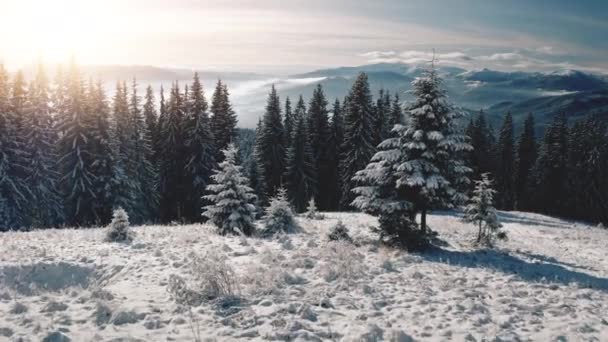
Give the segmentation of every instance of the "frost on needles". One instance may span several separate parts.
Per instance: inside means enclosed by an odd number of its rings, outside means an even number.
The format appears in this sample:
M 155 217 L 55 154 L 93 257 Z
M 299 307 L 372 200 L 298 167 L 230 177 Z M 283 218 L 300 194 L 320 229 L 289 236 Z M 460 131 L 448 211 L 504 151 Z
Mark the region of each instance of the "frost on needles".
M 219 165 L 219 169 L 212 177 L 214 184 L 208 185 L 207 190 L 210 194 L 202 197 L 212 204 L 203 207 L 204 211 L 202 215 L 207 218 L 218 227 L 219 233 L 223 235 L 230 234 L 240 234 L 251 235 L 255 229 L 254 225 L 256 210 L 254 203 L 256 199 L 252 189 L 248 186 L 249 181 L 246 177 L 242 175 L 241 166 L 236 163 L 238 149 L 233 144 L 229 144 L 227 148 L 223 151 L 224 155 L 224 161 Z

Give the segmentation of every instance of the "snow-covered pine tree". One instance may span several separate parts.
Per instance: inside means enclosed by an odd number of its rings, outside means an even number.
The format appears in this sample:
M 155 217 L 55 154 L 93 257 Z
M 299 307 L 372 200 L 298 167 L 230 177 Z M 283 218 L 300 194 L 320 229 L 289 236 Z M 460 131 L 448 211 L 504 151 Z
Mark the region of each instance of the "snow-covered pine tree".
M 364 168 L 376 151 L 374 133 L 375 122 L 371 95 L 367 75 L 364 73 L 360 73 L 354 83 L 346 99 L 343 107 L 344 117 L 344 141 L 342 147 L 342 157 L 340 169 L 342 176 L 342 190 L 341 195 L 342 207 L 346 209 L 351 208 L 351 204 L 354 198 L 352 190 L 357 185 L 353 178 L 356 172 Z
M 263 123 L 261 118 L 259 118 L 255 131 L 255 140 L 252 159 L 250 166 L 249 176 L 250 182 L 250 187 L 254 190 L 257 197 L 257 201 L 256 205 L 258 208 L 266 201 L 266 197 L 265 192 L 266 186 L 263 177 L 263 171 L 258 163 L 259 156 L 258 152 L 260 148 L 258 138 L 261 134 Z
M 308 123 L 308 133 L 315 163 L 315 167 L 317 174 L 316 182 L 318 185 L 316 198 L 320 209 L 325 210 L 329 209 L 329 203 L 330 195 L 328 192 L 331 187 L 330 181 L 331 163 L 329 156 L 328 144 L 331 138 L 331 133 L 329 125 L 329 113 L 327 108 L 328 104 L 321 84 L 318 84 L 314 89 L 312 97 L 309 102 L 307 119 Z
M 473 223 L 478 226 L 478 233 L 476 242 L 491 246 L 493 239 L 497 236 L 506 236 L 503 234 L 499 234 L 498 228 L 502 227 L 497 217 L 496 210 L 493 206 L 493 197 L 496 192 L 492 187 L 492 182 L 489 178 L 489 174 L 484 172 L 480 180 L 476 180 L 472 196 L 469 201 L 469 204 L 465 207 L 463 221 Z
M 207 187 L 209 194 L 203 197 L 211 204 L 204 207 L 203 216 L 207 218 L 218 227 L 219 233 L 223 235 L 230 234 L 240 234 L 251 235 L 255 229 L 254 225 L 256 210 L 254 203 L 256 199 L 252 189 L 248 185 L 248 179 L 242 175 L 241 169 L 236 160 L 238 151 L 232 142 L 224 152 L 224 159 L 219 165 L 219 169 L 212 177 L 214 183 Z
M 166 109 L 166 114 L 161 127 L 161 147 L 159 161 L 160 172 L 161 212 L 161 221 L 168 222 L 181 219 L 183 215 L 184 209 L 183 195 L 185 192 L 183 180 L 185 163 L 184 152 L 184 143 L 183 122 L 185 117 L 183 101 L 183 97 L 180 93 L 178 84 L 174 83 L 172 87 L 170 97 Z
M 159 120 L 156 108 L 154 92 L 152 86 L 148 85 L 146 89 L 145 100 L 143 107 L 143 114 L 145 122 L 146 130 L 146 134 L 150 137 L 152 149 L 153 154 L 147 157 L 156 166 L 156 159 L 158 148 L 159 139 L 158 134 L 158 122 Z
M 92 164 L 94 160 L 90 144 L 91 120 L 87 117 L 84 88 L 80 71 L 73 60 L 69 72 L 65 80 L 66 84 L 65 105 L 64 112 L 59 115 L 59 129 L 62 134 L 59 140 L 61 184 L 64 194 L 66 217 L 66 224 L 74 226 L 89 226 L 98 221 L 99 216 L 95 209 L 95 177 Z
M 115 94 L 113 100 L 113 138 L 114 150 L 113 177 L 112 181 L 114 192 L 112 195 L 113 201 L 113 208 L 121 207 L 132 217 L 139 217 L 138 207 L 136 202 L 141 190 L 136 176 L 137 168 L 135 152 L 135 139 L 133 123 L 130 113 L 126 85 L 124 82 L 117 82 Z
M 43 66 L 39 63 L 35 79 L 29 87 L 27 108 L 24 118 L 24 126 L 26 155 L 28 173 L 26 179 L 28 186 L 31 190 L 32 200 L 28 206 L 33 227 L 55 227 L 63 223 L 63 200 L 58 189 L 59 173 L 57 169 L 57 160 L 56 145 L 58 137 L 50 108 L 49 85 Z
M 315 162 L 313 152 L 310 145 L 308 132 L 305 118 L 298 116 L 293 129 L 291 143 L 287 150 L 286 159 L 286 166 L 285 177 L 288 196 L 296 211 L 301 213 L 306 208 L 307 200 L 313 197 L 317 194 L 317 176 Z
M 328 196 L 328 210 L 337 211 L 340 207 L 341 184 L 340 173 L 341 147 L 343 143 L 344 136 L 343 117 L 341 106 L 339 101 L 337 98 L 333 105 L 330 126 L 330 140 L 327 146 L 328 150 L 329 171 L 327 176 L 328 178 L 328 188 L 326 192 Z
M 400 190 L 405 192 L 412 203 L 416 212 L 421 214 L 420 228 L 424 233 L 426 229 L 426 218 L 428 211 L 434 208 L 443 208 L 462 203 L 466 198 L 462 192 L 463 186 L 468 184 L 467 174 L 471 170 L 464 165 L 464 153 L 471 150 L 466 137 L 458 127 L 457 121 L 463 114 L 447 101 L 447 97 L 442 85 L 442 80 L 432 63 L 422 76 L 412 82 L 412 93 L 415 99 L 407 108 L 406 125 L 398 125 L 393 129 L 401 141 L 400 151 L 405 156 L 399 163 L 396 170 L 399 174 L 397 185 Z
M 314 197 L 311 197 L 307 205 L 305 217 L 309 219 L 322 219 L 323 215 L 318 212 L 318 209 L 315 202 Z
M 530 191 L 531 183 L 531 173 L 537 157 L 537 149 L 534 128 L 534 116 L 530 113 L 525 120 L 523 130 L 519 138 L 517 150 L 517 167 L 515 184 L 517 193 L 516 196 L 516 208 L 519 210 L 530 210 L 530 199 L 531 195 Z
M 111 242 L 129 242 L 133 240 L 134 234 L 129 227 L 130 226 L 129 219 L 127 212 L 123 209 L 119 207 L 113 212 L 113 216 L 112 220 L 107 229 L 106 234 L 106 241 Z
M 192 222 L 200 220 L 201 216 L 202 200 L 206 187 L 209 185 L 212 172 L 215 167 L 215 152 L 214 141 L 211 130 L 208 113 L 208 106 L 204 94 L 202 85 L 199 79 L 198 73 L 195 73 L 193 82 L 190 88 L 189 103 L 189 111 L 186 115 L 184 124 L 186 163 L 185 167 L 186 183 L 190 185 L 186 187 L 187 192 L 185 196 L 187 204 L 184 215 L 186 219 Z
M 116 154 L 113 148 L 113 135 L 110 117 L 110 111 L 102 81 L 98 80 L 95 84 L 91 83 L 88 89 L 88 103 L 91 123 L 90 134 L 90 144 L 92 153 L 94 160 L 91 166 L 91 172 L 95 175 L 94 188 L 94 193 L 96 198 L 95 205 L 99 220 L 101 224 L 107 224 L 111 219 L 114 200 L 112 195 L 116 193 L 116 189 L 123 185 L 120 182 L 113 188 L 114 175 L 113 173 Z
M 30 196 L 29 189 L 23 177 L 26 173 L 27 169 L 27 165 L 23 164 L 23 147 L 20 143 L 21 132 L 18 128 L 11 106 L 11 96 L 8 72 L 0 62 L 0 231 L 5 231 L 11 229 L 19 229 L 28 225 L 28 219 L 25 214 Z
M 380 237 L 382 241 L 411 250 L 420 250 L 427 246 L 427 240 L 425 236 L 417 227 L 414 219 L 416 215 L 413 204 L 407 197 L 405 192 L 400 190 L 398 181 L 400 176 L 398 169 L 399 165 L 408 159 L 403 152 L 403 146 L 405 142 L 402 137 L 395 136 L 384 141 L 378 146 L 379 151 L 374 155 L 365 169 L 358 171 L 353 178 L 360 185 L 352 190 L 357 195 L 352 204 L 356 208 L 374 216 L 378 216 L 379 228 L 374 230 Z M 395 129 L 402 128 L 397 125 Z
M 269 205 L 265 210 L 265 214 L 262 219 L 264 227 L 260 233 L 264 236 L 270 236 L 279 233 L 296 233 L 299 229 L 295 220 L 293 211 L 287 198 L 287 193 L 284 188 L 280 188 L 275 196 L 270 199 Z
M 268 98 L 265 112 L 262 119 L 263 123 L 260 133 L 256 138 L 257 143 L 256 154 L 257 162 L 266 186 L 265 193 L 268 196 L 273 196 L 282 185 L 282 179 L 285 169 L 285 141 L 284 130 L 281 115 L 281 110 L 279 97 L 273 84 Z
M 287 95 L 285 102 L 284 125 L 286 140 L 286 146 L 290 146 L 291 144 L 291 138 L 294 127 L 296 123 L 294 119 L 294 113 L 293 113 L 290 99 Z
M 497 194 L 496 199 L 497 207 L 504 210 L 512 210 L 514 205 L 515 197 L 515 187 L 514 183 L 515 169 L 515 153 L 513 131 L 513 121 L 511 113 L 509 111 L 505 116 L 499 135 L 497 150 L 498 157 L 497 168 L 494 174 L 496 183 Z
M 136 173 L 134 178 L 137 183 L 138 191 L 136 195 L 136 212 L 138 216 L 135 222 L 148 222 L 155 221 L 157 216 L 157 208 L 159 203 L 158 180 L 158 171 L 156 167 L 149 158 L 153 155 L 152 138 L 147 128 L 140 106 L 140 98 L 137 92 L 137 83 L 135 77 L 132 82 L 130 99 L 129 104 L 129 112 L 133 130 L 131 133 L 133 137 Z
M 212 99 L 210 111 L 213 115 L 210 119 L 211 130 L 215 141 L 215 146 L 217 150 L 215 159 L 219 162 L 223 159 L 223 155 L 222 151 L 231 143 L 235 141 L 237 133 L 236 129 L 237 121 L 237 117 L 233 109 L 229 99 L 229 94 L 227 86 L 220 80 L 218 80 Z

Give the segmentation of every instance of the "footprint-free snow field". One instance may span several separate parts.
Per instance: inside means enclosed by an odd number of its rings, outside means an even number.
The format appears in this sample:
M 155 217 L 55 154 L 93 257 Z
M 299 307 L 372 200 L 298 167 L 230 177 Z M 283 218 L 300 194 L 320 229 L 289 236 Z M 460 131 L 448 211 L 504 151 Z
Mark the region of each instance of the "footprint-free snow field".
M 608 341 L 608 230 L 534 214 L 501 211 L 500 217 L 510 238 L 493 249 L 481 249 L 471 246 L 477 229 L 461 221 L 457 213 L 438 213 L 430 217 L 429 226 L 440 234 L 441 246 L 424 254 L 411 254 L 380 245 L 369 229 L 378 223 L 372 216 L 349 213 L 328 213 L 323 220 L 297 219 L 303 232 L 269 239 L 219 236 L 210 225 L 164 226 L 135 227 L 136 239 L 130 244 L 104 242 L 104 229 L 66 229 L 0 233 L 0 341 L 6 341 L 231 341 L 235 340 L 438 341 Z M 340 219 L 349 230 L 355 244 L 330 241 L 326 235 Z M 210 291 L 208 296 L 188 296 L 195 290 Z

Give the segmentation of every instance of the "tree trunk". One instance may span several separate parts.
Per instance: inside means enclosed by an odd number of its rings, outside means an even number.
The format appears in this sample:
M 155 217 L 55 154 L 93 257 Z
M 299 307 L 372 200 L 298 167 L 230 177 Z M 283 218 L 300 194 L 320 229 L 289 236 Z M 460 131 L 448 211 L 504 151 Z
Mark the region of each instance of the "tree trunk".
M 423 233 L 426 232 L 426 217 L 427 211 L 425 207 L 421 212 L 421 219 L 420 228 Z
M 481 242 L 482 232 L 482 220 L 479 220 L 479 228 L 477 240 L 477 243 L 480 243 Z

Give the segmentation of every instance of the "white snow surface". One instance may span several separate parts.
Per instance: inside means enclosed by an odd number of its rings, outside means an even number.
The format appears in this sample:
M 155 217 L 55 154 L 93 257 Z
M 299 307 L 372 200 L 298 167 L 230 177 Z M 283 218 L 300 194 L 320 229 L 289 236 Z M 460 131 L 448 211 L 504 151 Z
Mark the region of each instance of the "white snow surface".
M 103 229 L 66 229 L 0 233 L 0 341 L 78 341 L 194 341 L 200 336 L 200 341 L 270 340 L 403 341 L 608 341 L 608 230 L 529 213 L 503 212 L 498 214 L 510 239 L 490 251 L 472 247 L 476 227 L 461 221 L 458 213 L 431 214 L 429 224 L 446 244 L 440 249 L 423 254 L 411 254 L 379 245 L 369 228 L 377 224 L 376 219 L 365 214 L 345 213 L 326 213 L 323 220 L 296 219 L 304 232 L 267 239 L 218 236 L 210 225 L 164 226 L 135 227 L 136 238 L 131 244 L 105 243 Z M 168 278 L 173 274 L 188 278 L 193 269 L 189 265 L 191 253 L 224 255 L 226 264 L 234 269 L 238 290 L 234 297 L 214 300 L 189 308 L 177 304 L 167 291 Z M 338 221 L 342 221 L 359 246 L 328 241 L 327 234 Z

